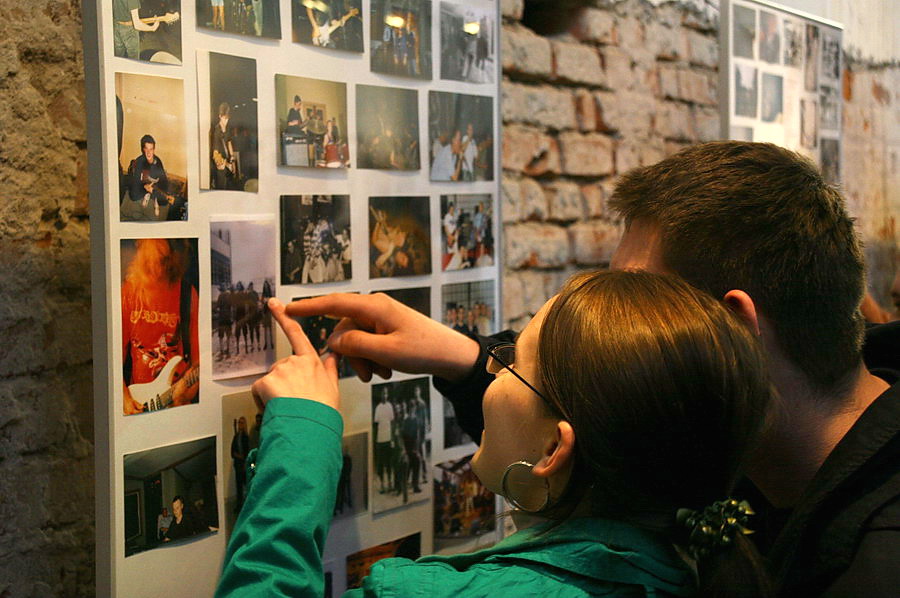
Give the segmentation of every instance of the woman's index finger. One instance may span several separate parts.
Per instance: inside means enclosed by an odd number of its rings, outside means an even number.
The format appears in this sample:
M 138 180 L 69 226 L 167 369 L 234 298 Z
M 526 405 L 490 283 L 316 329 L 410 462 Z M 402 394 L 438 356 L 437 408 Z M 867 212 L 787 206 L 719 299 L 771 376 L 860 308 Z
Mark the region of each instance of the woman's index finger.
M 285 305 L 280 302 L 277 298 L 270 298 L 268 304 L 269 309 L 288 339 L 294 354 L 299 355 L 310 353 L 317 354 L 314 348 L 299 323 L 286 313 Z

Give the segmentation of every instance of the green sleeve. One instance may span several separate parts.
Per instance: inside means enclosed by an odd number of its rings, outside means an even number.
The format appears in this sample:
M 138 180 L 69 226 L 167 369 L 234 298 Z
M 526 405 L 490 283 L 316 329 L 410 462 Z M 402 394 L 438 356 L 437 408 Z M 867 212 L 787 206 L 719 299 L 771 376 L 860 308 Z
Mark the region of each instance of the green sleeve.
M 266 405 L 260 448 L 250 460 L 251 469 L 247 496 L 227 547 L 224 566 L 215 595 L 219 598 L 232 597 L 265 597 L 320 598 L 324 591 L 322 553 L 336 498 L 336 489 L 342 464 L 341 442 L 343 423 L 340 414 L 331 407 L 305 399 L 275 398 Z

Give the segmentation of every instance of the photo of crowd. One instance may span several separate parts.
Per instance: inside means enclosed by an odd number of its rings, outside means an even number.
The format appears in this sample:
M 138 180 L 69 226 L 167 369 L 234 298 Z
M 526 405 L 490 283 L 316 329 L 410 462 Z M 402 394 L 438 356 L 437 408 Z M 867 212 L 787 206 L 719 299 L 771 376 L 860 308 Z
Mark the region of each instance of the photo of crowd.
M 277 129 L 279 133 L 279 161 L 280 165 L 316 168 L 349 168 L 349 146 L 346 139 L 347 129 L 347 85 L 342 83 L 284 75 L 275 75 L 276 97 Z
M 379 513 L 430 498 L 431 489 L 427 479 L 431 448 L 431 423 L 429 398 L 430 378 L 424 377 L 409 380 L 372 385 L 372 431 L 374 474 L 373 485 L 373 513 Z
M 314 2 L 307 0 L 291 0 L 293 42 L 324 48 L 363 53 L 364 49 L 361 9 L 361 0 L 318 0 Z
M 494 325 L 495 300 L 493 280 L 443 285 L 442 291 L 442 303 L 445 307 L 444 324 L 464 334 L 473 334 L 488 335 L 495 332 Z
M 423 275 L 431 273 L 431 254 L 429 197 L 422 197 L 371 197 L 369 201 L 369 219 L 370 257 L 369 272 L 370 278 L 376 278 Z
M 429 91 L 429 110 L 430 180 L 435 181 L 476 181 L 493 180 L 493 97 Z
M 350 200 L 348 195 L 301 195 L 301 196 L 281 196 L 281 284 L 317 284 L 349 280 L 352 276 L 352 256 L 350 226 Z
M 112 0 L 113 40 L 114 55 L 119 57 L 171 65 L 182 65 L 181 0 Z
M 246 36 L 274 39 L 281 39 L 279 0 L 196 0 L 196 19 L 198 27 Z
M 490 194 L 472 194 L 468 195 L 441 195 L 441 206 L 442 270 L 459 270 L 467 268 L 492 266 L 494 262 L 493 207 Z
M 441 2 L 441 79 L 478 83 L 492 83 L 494 79 L 496 44 L 494 32 L 494 19 L 492 9 L 480 9 L 469 5 Z
M 296 319 L 316 351 L 321 356 L 325 354 L 328 350 L 327 340 L 333 332 L 335 327 L 340 319 L 323 315 L 315 315 L 317 316 L 300 317 Z M 338 366 L 338 372 L 339 378 L 349 378 L 355 375 L 347 359 L 341 359 Z M 304 297 L 294 297 L 292 301 L 300 300 Z
M 434 468 L 434 545 L 435 551 L 447 550 L 464 543 L 464 541 L 496 530 L 496 496 L 483 486 L 470 467 L 470 456 L 461 459 L 437 464 Z
M 420 170 L 420 160 L 418 108 L 418 93 L 414 90 L 365 85 L 356 85 L 357 134 L 358 154 L 357 167 L 365 169 L 400 170 Z
M 428 80 L 432 79 L 431 0 L 371 0 L 370 38 L 371 46 L 371 68 L 373 72 Z

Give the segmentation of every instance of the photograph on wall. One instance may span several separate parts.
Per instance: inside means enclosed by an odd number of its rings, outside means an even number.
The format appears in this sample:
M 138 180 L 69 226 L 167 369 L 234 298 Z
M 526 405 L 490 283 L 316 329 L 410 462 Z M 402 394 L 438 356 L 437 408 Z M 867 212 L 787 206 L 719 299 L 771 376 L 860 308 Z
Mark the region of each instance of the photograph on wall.
M 369 202 L 369 253 L 370 257 L 369 270 L 369 278 L 377 278 L 424 275 L 431 273 L 431 246 L 429 200 L 428 196 L 412 197 L 387 196 L 389 197 L 370 197 Z
M 493 97 L 429 91 L 429 144 L 430 180 L 435 181 L 474 181 L 493 180 Z
M 773 13 L 764 11 L 760 11 L 759 16 L 759 27 L 760 31 L 759 42 L 759 60 L 774 64 L 779 64 L 779 58 L 781 54 L 781 37 L 778 24 L 778 17 Z
M 182 543 L 216 533 L 220 525 L 216 489 L 216 438 L 212 436 L 200 439 L 124 455 L 124 509 L 125 557 L 149 550 Z
M 279 138 L 279 165 L 315 168 L 349 168 L 349 146 L 346 139 L 347 131 L 347 85 L 342 83 L 284 75 L 275 75 L 277 127 Z
M 368 435 L 365 431 L 357 434 L 346 436 L 342 439 L 342 466 L 338 484 L 333 519 L 338 519 L 358 515 L 368 510 Z
M 817 90 L 819 74 L 818 73 L 820 62 L 821 49 L 820 42 L 820 31 L 818 26 L 807 23 L 805 26 L 805 37 L 804 87 L 806 91 L 813 92 Z
M 733 47 L 732 56 L 754 59 L 754 43 L 756 36 L 756 10 L 739 5 L 733 5 L 733 27 L 732 31 Z
M 493 282 L 489 280 L 442 285 L 442 305 L 445 310 L 443 323 L 448 326 L 464 334 L 474 333 L 484 335 L 495 333 L 494 315 L 496 307 Z
M 178 79 L 116 72 L 115 77 L 119 176 L 119 192 L 120 220 L 150 222 L 188 219 L 188 174 L 183 80 Z
M 199 375 L 200 353 L 198 326 L 199 294 L 198 250 L 197 239 L 178 238 L 168 239 L 121 239 L 121 334 L 123 367 L 123 414 L 145 413 L 197 403 L 199 399 Z
M 249 451 L 259 447 L 263 413 L 258 409 L 251 392 L 249 390 L 221 396 L 222 412 L 222 441 L 220 449 L 224 466 L 221 476 L 223 481 L 224 502 L 223 532 L 229 537 L 246 498 L 247 480 L 246 468 Z
M 431 425 L 429 396 L 430 378 L 422 377 L 409 380 L 372 385 L 372 432 L 374 475 L 373 484 L 373 513 L 379 513 L 431 498 L 431 487 L 428 483 L 428 472 L 431 450 Z
M 350 199 L 348 195 L 291 195 L 281 197 L 281 284 L 317 284 L 350 280 L 352 276 L 352 255 L 350 225 Z
M 841 100 L 839 90 L 835 87 L 822 85 L 820 89 L 819 99 L 820 107 L 821 128 L 835 130 L 839 128 L 841 119 Z
M 460 459 L 437 464 L 433 467 L 434 479 L 434 551 L 451 551 L 455 548 L 462 550 L 467 541 L 496 530 L 496 502 L 494 493 L 484 487 L 471 468 L 471 455 Z
M 361 587 L 363 580 L 370 572 L 372 565 L 383 559 L 396 557 L 414 560 L 421 556 L 421 533 L 417 532 L 408 536 L 388 542 L 351 554 L 346 557 L 346 577 L 348 590 Z
M 761 121 L 770 123 L 781 122 L 783 117 L 783 77 L 768 73 L 762 73 L 761 80 Z
M 821 39 L 821 53 L 822 57 L 821 76 L 824 79 L 828 79 L 835 83 L 840 79 L 841 51 L 841 36 L 840 32 L 827 28 L 823 28 Z
M 174 65 L 180 65 L 182 60 L 181 17 L 181 0 L 112 0 L 113 36 L 113 50 L 115 56 L 130 59 Z
M 817 147 L 818 135 L 818 108 L 816 100 L 803 99 L 801 102 L 801 128 L 800 143 L 801 147 L 808 149 L 814 149 Z
M 401 303 L 431 318 L 431 287 L 419 287 L 417 288 L 409 288 L 373 291 L 373 293 L 379 292 L 387 295 Z
M 455 410 L 451 402 L 442 396 L 443 414 L 443 431 L 444 429 L 443 447 L 445 450 L 451 448 L 472 443 L 473 441 L 470 436 L 463 431 L 458 422 Z
M 741 141 L 754 141 L 753 127 L 743 126 L 730 126 L 730 139 Z
M 369 169 L 402 170 L 420 170 L 420 161 L 418 105 L 418 94 L 416 90 L 364 85 L 356 85 L 356 92 L 358 168 Z
M 334 582 L 335 578 L 334 571 L 334 561 L 323 562 L 324 585 L 323 598 L 333 598 L 334 592 Z
M 784 39 L 783 64 L 787 66 L 798 68 L 802 65 L 804 54 L 804 40 L 805 30 L 803 22 L 788 18 L 783 19 L 783 35 Z
M 208 29 L 246 36 L 276 39 L 281 39 L 279 0 L 196 0 L 196 21 L 199 28 Z
M 734 84 L 735 94 L 735 115 L 753 118 L 757 118 L 757 99 L 758 95 L 757 74 L 757 68 L 746 64 L 735 64 L 735 80 Z
M 493 209 L 491 194 L 469 194 L 467 195 L 441 195 L 441 250 L 442 270 L 446 271 L 477 267 L 494 266 Z
M 291 0 L 292 18 L 292 38 L 294 42 L 329 49 L 356 52 L 364 52 L 362 14 L 362 0 Z
M 333 332 L 340 319 L 338 318 L 326 315 L 311 316 L 294 318 L 300 325 L 304 332 L 316 351 L 320 356 L 324 355 L 328 350 L 327 340 Z M 338 366 L 338 374 L 341 379 L 356 376 L 347 359 L 341 359 Z M 308 297 L 294 297 L 291 301 L 297 301 Z
M 493 83 L 496 65 L 496 42 L 494 34 L 494 14 L 492 8 L 478 8 L 470 5 L 441 2 L 441 44 L 441 79 L 478 83 Z
M 253 59 L 210 52 L 198 51 L 198 77 L 208 72 L 209 89 L 206 95 L 202 82 L 200 86 L 201 126 L 200 145 L 201 165 L 200 189 L 257 192 L 259 171 L 258 148 L 258 107 L 256 63 Z
M 428 80 L 432 79 L 431 0 L 371 0 L 370 40 L 371 68 L 373 72 Z
M 274 220 L 265 216 L 251 216 L 241 220 L 212 220 L 210 224 L 212 332 L 213 379 L 225 379 L 265 373 L 275 361 L 275 351 L 272 316 L 266 304 L 269 298 L 274 296 L 276 243 L 276 229 Z
M 837 185 L 840 183 L 840 140 L 823 138 L 821 141 L 821 169 L 823 177 L 828 184 Z

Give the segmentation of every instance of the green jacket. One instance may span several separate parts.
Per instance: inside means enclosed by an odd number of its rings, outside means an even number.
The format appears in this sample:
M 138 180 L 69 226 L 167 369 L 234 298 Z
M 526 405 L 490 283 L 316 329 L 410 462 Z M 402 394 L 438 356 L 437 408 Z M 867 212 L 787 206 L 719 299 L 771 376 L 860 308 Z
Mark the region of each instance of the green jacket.
M 344 598 L 424 598 L 490 596 L 524 597 L 639 596 L 692 596 L 695 587 L 693 575 L 668 542 L 650 533 L 621 522 L 593 518 L 569 520 L 548 531 L 546 524 L 522 530 L 491 547 L 474 553 L 450 556 L 428 556 L 415 561 L 397 558 L 385 559 L 374 565 L 362 588 L 348 591 Z M 342 418 L 337 411 L 321 404 L 301 399 L 277 398 L 267 404 L 260 449 L 251 455 L 248 495 L 227 548 L 225 563 L 216 593 L 217 598 L 290 596 L 296 598 L 320 598 L 323 594 L 322 552 L 332 513 L 341 465 Z

